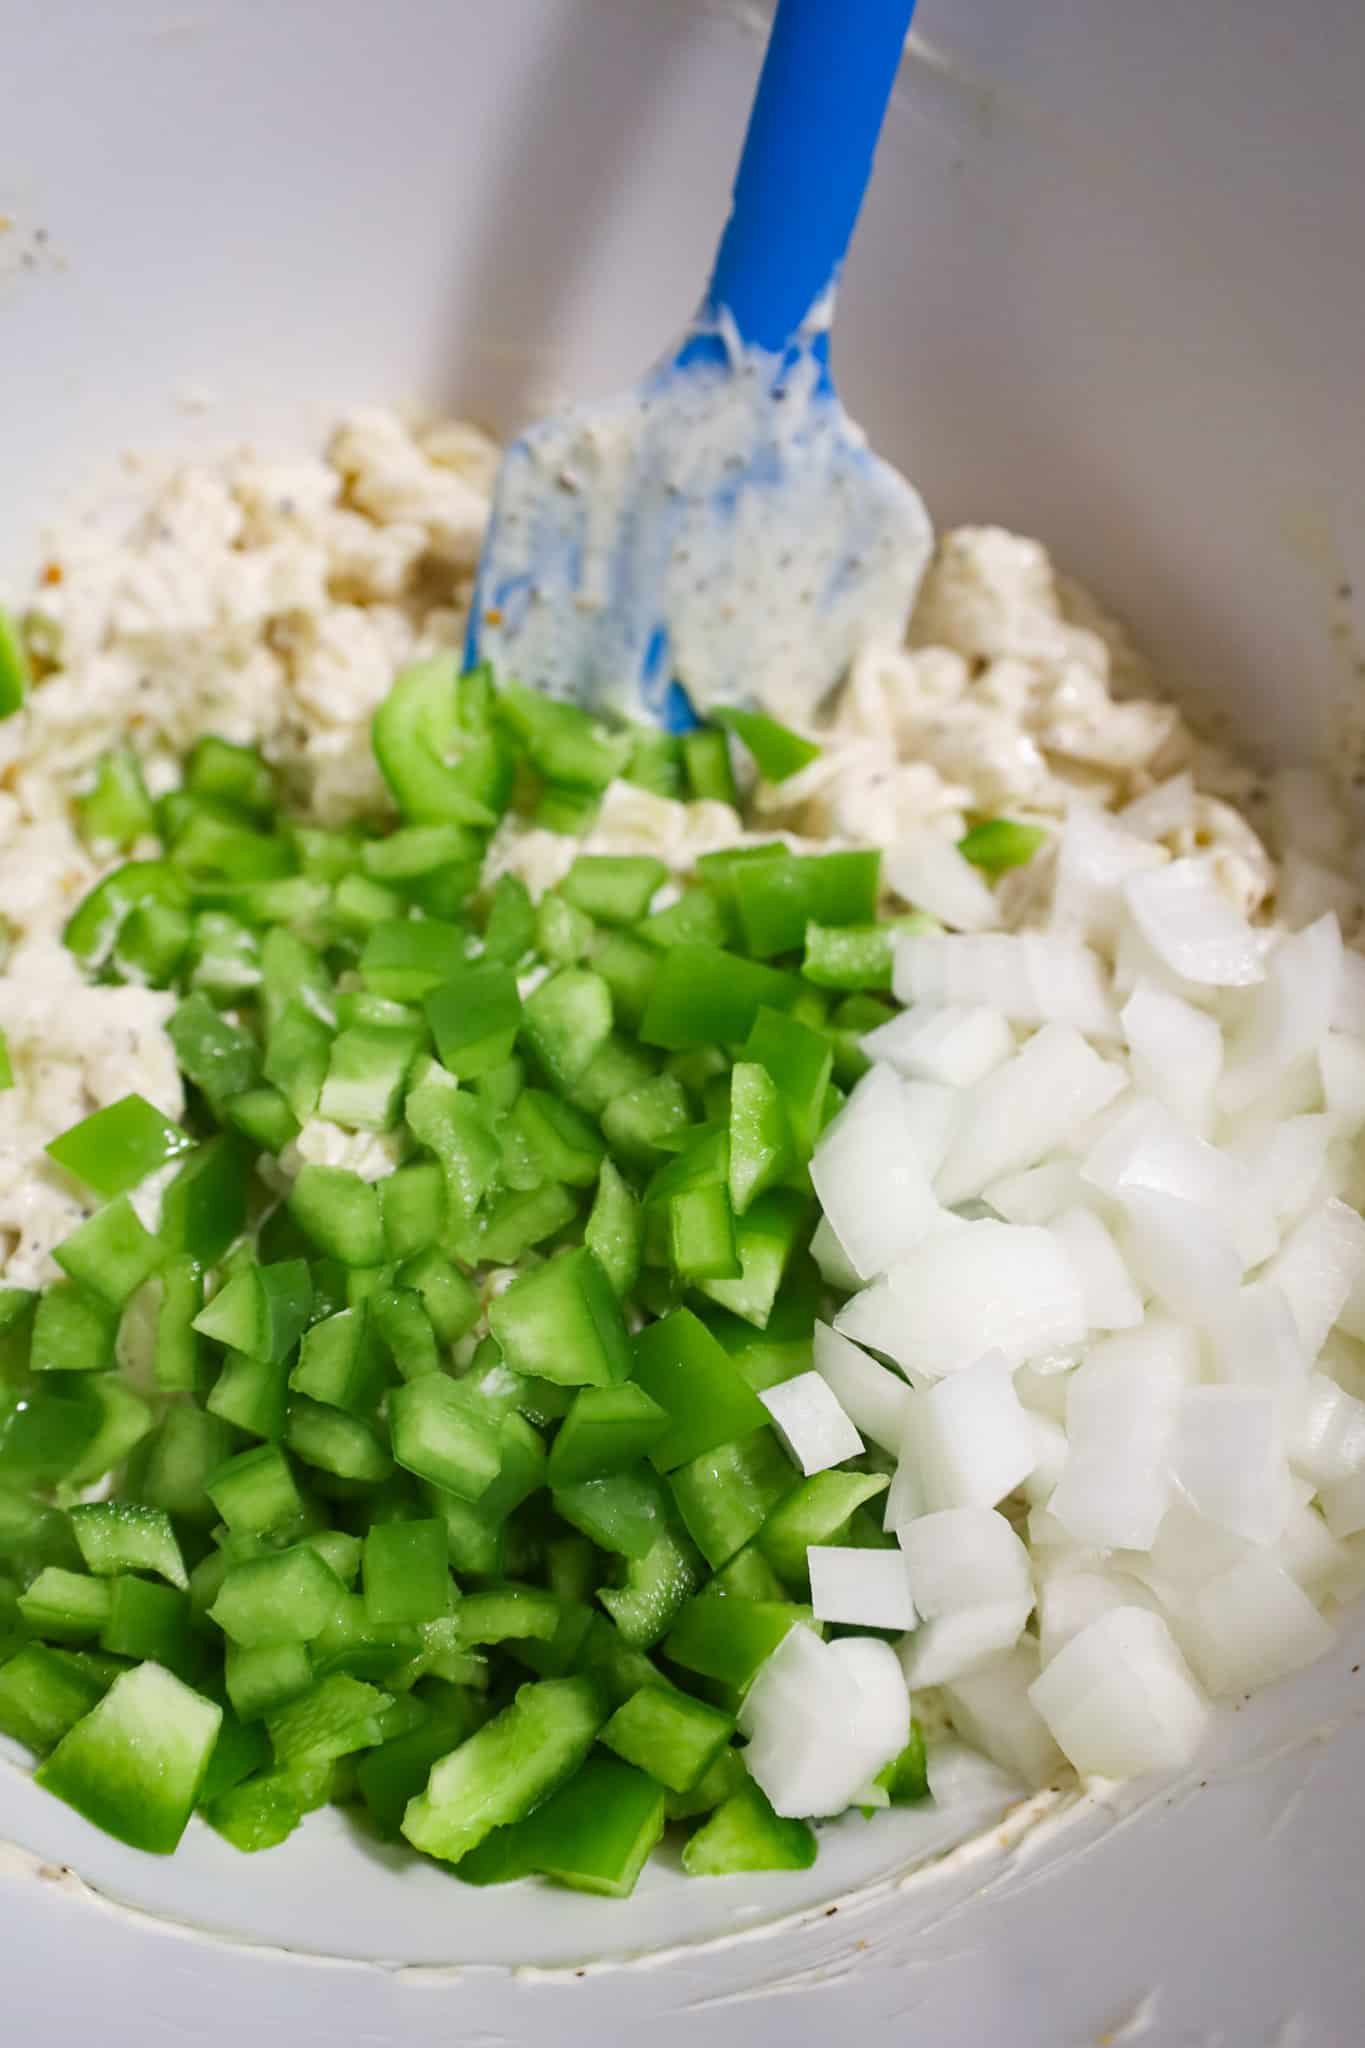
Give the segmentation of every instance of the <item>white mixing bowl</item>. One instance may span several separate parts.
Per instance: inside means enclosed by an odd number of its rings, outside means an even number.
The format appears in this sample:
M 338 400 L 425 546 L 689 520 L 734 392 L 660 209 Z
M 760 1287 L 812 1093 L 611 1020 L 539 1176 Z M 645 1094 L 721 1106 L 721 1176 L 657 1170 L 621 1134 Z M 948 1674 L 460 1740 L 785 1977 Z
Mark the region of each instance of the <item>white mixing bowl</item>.
M 688 316 L 718 228 L 760 53 L 764 10 L 733 0 L 109 0 L 7 0 L 5 149 L 0 165 L 0 565 L 21 573 L 42 521 L 129 448 L 213 445 L 247 434 L 305 447 L 347 403 L 424 400 L 509 428 L 567 391 L 600 391 L 635 374 Z M 1365 19 L 1358 0 L 1203 0 L 1198 8 L 1082 0 L 923 0 L 840 308 L 837 359 L 849 406 L 920 486 L 939 523 L 991 519 L 1037 535 L 1130 621 L 1179 695 L 1229 720 L 1242 745 L 1282 757 L 1341 745 L 1365 685 L 1350 591 L 1365 588 L 1365 409 L 1362 404 Z M 0 1918 L 5 2039 L 350 2044 L 621 2040 L 647 2027 L 652 2046 L 824 2041 L 834 2028 L 952 2048 L 1126 2040 L 1341 2047 L 1360 2038 L 1365 1958 L 1355 1903 L 1365 1866 L 1365 1623 L 1357 1617 L 1325 1665 L 1224 1720 L 1200 1777 L 1085 1805 L 1064 1827 L 1031 1832 L 1024 1817 L 904 1888 L 895 1873 L 946 1839 L 932 1815 L 840 1824 L 810 1874 L 707 1885 L 661 1869 L 626 1906 L 533 1890 L 482 1893 L 359 1845 L 336 1816 L 320 1815 L 283 1849 L 249 1862 L 200 1829 L 170 1863 L 123 1851 L 1 1765 Z

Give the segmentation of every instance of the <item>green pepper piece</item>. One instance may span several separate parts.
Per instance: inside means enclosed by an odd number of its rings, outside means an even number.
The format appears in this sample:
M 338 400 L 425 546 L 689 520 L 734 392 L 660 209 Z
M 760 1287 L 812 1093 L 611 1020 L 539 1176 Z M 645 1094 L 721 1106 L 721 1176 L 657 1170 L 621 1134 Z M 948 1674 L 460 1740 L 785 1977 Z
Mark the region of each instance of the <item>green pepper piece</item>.
M 561 886 L 562 897 L 572 906 L 598 922 L 614 925 L 632 925 L 645 916 L 655 893 L 667 879 L 668 871 L 663 861 L 648 855 L 582 855 L 577 856 Z
M 799 1476 L 771 1429 L 763 1428 L 701 1454 L 670 1473 L 669 1485 L 683 1522 L 713 1571 L 722 1568 L 762 1527 L 772 1511 L 797 1482 Z
M 758 1197 L 734 1225 L 741 1275 L 736 1279 L 705 1279 L 696 1283 L 699 1292 L 761 1330 L 766 1327 L 790 1264 L 809 1236 L 810 1203 L 792 1190 L 778 1188 Z
M 607 1714 L 607 1702 L 593 1681 L 580 1677 L 537 1682 L 521 1687 L 512 1703 L 433 1767 L 426 1789 L 409 1802 L 402 1824 L 402 1833 L 419 1851 L 456 1864 L 495 1828 L 523 1818 L 581 1766 Z
M 209 1141 L 189 1154 L 162 1195 L 159 1234 L 170 1255 L 185 1254 L 205 1267 L 216 1264 L 244 1228 L 246 1219 L 246 1192 L 250 1175 L 250 1155 L 236 1138 L 224 1136 Z
M 767 1412 L 705 1325 L 689 1310 L 681 1309 L 644 1328 L 635 1339 L 635 1379 L 670 1418 L 670 1428 L 649 1453 L 658 1471 L 668 1472 L 721 1445 L 767 1425 Z
M 53 1257 L 67 1275 L 111 1308 L 120 1308 L 160 1264 L 165 1255 L 163 1244 L 145 1229 L 127 1196 L 122 1194 L 106 1204 L 53 1248 Z
M 886 1491 L 889 1481 L 886 1475 L 826 1470 L 799 1481 L 771 1513 L 756 1539 L 759 1548 L 787 1584 L 803 1593 L 809 1590 L 808 1547 L 836 1543 L 857 1508 Z
M 117 1678 L 102 1699 L 66 1734 L 36 1773 L 37 1782 L 117 1839 L 153 1853 L 169 1854 L 178 1844 L 199 1796 L 222 1721 L 222 1710 L 154 1663 L 145 1663 Z
M 535 1872 L 574 1889 L 614 1898 L 629 1897 L 649 1856 L 662 1834 L 665 1820 L 663 1789 L 645 1774 L 612 1757 L 593 1754 L 578 1773 L 525 1819 L 499 1830 L 461 1861 L 456 1873 L 469 1883 L 505 1882 Z
M 587 970 L 565 968 L 540 985 L 525 1002 L 522 1020 L 525 1038 L 554 1085 L 566 1092 L 579 1080 L 610 1035 L 612 1024 L 611 992 L 600 976 Z
M 189 894 L 183 875 L 167 861 L 127 862 L 95 885 L 70 918 L 64 932 L 64 943 L 91 970 L 102 966 L 110 959 L 126 919 L 140 904 L 155 902 L 180 911 L 189 908 Z
M 686 1602 L 700 1588 L 704 1575 L 704 1564 L 689 1536 L 666 1525 L 644 1558 L 627 1558 L 620 1585 L 601 1588 L 598 1598 L 626 1643 L 637 1651 L 649 1649 L 667 1633 Z
M 1046 828 L 998 817 L 981 821 L 969 830 L 958 843 L 958 849 L 966 859 L 993 876 L 1029 862 L 1048 840 Z
M 523 1015 L 512 969 L 494 965 L 475 964 L 464 968 L 426 996 L 422 1005 L 444 1067 L 459 1079 L 470 1080 L 501 1064 L 510 1055 Z
M 610 1386 L 583 1386 L 576 1394 L 554 1440 L 549 1457 L 548 1474 L 551 1487 L 561 1487 L 627 1470 L 654 1446 L 669 1428 L 669 1416 L 640 1386 L 628 1381 Z
M 664 954 L 639 1032 L 643 1042 L 672 1050 L 713 1043 L 738 1044 L 747 1036 L 761 1007 L 788 1009 L 801 992 L 799 980 L 716 947 L 689 944 L 674 946 Z
M 42 1291 L 34 1316 L 30 1352 L 31 1367 L 34 1372 L 102 1372 L 114 1365 L 117 1321 L 107 1302 L 68 1279 Z
M 813 1830 L 801 1819 L 779 1817 L 756 1784 L 750 1780 L 721 1804 L 688 1841 L 683 1851 L 683 1866 L 689 1875 L 721 1876 L 764 1870 L 796 1870 L 810 1868 L 817 1856 L 817 1841 Z
M 759 1063 L 768 1071 L 779 1094 L 798 1157 L 803 1163 L 810 1158 L 821 1129 L 832 1072 L 833 1056 L 827 1037 L 779 1011 L 763 1008 L 757 1014 L 744 1049 L 746 1060 Z
M 181 1070 L 200 1088 L 211 1103 L 219 1103 L 257 1084 L 262 1069 L 259 1050 L 251 1036 L 221 1015 L 202 991 L 187 997 L 174 1012 L 166 1027 Z
M 650 1685 L 641 1688 L 617 1709 L 602 1731 L 599 1741 L 626 1761 L 633 1764 L 671 1791 L 683 1794 L 695 1788 L 735 1734 L 735 1720 L 718 1709 L 666 1686 Z
M 820 757 L 821 748 L 765 714 L 733 707 L 721 707 L 713 712 L 714 722 L 733 732 L 750 754 L 760 775 L 769 783 L 781 783 Z
M 31 683 L 31 668 L 19 625 L 4 607 L 0 605 L 0 719 L 6 718 L 20 709 L 26 700 Z
M 750 953 L 764 959 L 801 949 L 809 923 L 833 926 L 865 924 L 876 918 L 880 857 L 876 851 L 851 851 L 799 857 L 785 851 L 738 865 L 732 870 L 732 883 L 745 943 Z
M 489 1305 L 490 1327 L 512 1369 L 566 1385 L 605 1385 L 629 1377 L 631 1363 L 630 1347 L 617 1300 L 607 1276 L 590 1250 L 582 1246 L 525 1273 Z
M 93 785 L 76 803 L 81 835 L 89 843 L 112 844 L 125 851 L 138 837 L 155 833 L 156 820 L 137 756 L 128 748 L 105 750 L 97 760 Z
M 690 793 L 694 799 L 724 802 L 738 810 L 740 800 L 735 781 L 726 732 L 716 727 L 701 727 L 682 736 L 682 751 Z
M 505 742 L 478 713 L 479 687 L 458 676 L 456 656 L 441 653 L 404 670 L 373 717 L 372 742 L 378 763 L 404 816 L 417 822 L 451 821 L 490 828 L 505 809 L 511 791 L 513 756 Z
M 686 1670 L 744 1689 L 793 1624 L 808 1616 L 809 1610 L 790 1604 L 741 1599 L 709 1590 L 686 1601 L 663 1647 L 666 1657 Z
M 633 1290 L 639 1274 L 644 1223 L 634 1194 L 609 1157 L 601 1162 L 593 1205 L 584 1228 L 584 1242 L 602 1266 L 619 1300 L 625 1300 Z
M 72 1530 L 88 1571 L 102 1577 L 132 1571 L 152 1571 L 182 1591 L 189 1584 L 181 1550 L 168 1514 L 162 1509 L 126 1502 L 105 1501 L 75 1505 L 69 1511 Z

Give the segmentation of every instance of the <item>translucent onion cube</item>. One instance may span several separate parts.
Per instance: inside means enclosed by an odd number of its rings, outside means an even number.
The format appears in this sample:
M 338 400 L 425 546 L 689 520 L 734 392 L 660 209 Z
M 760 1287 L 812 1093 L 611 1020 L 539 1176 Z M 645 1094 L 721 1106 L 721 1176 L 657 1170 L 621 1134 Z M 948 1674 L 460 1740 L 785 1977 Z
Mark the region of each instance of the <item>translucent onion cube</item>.
M 862 1453 L 862 1438 L 827 1382 L 817 1370 L 802 1373 L 760 1392 L 759 1396 L 789 1454 L 807 1475 L 828 1469 Z
M 962 1738 L 1033 1789 L 1044 1785 L 1062 1765 L 1062 1754 L 1028 1694 L 1040 1673 L 1038 1644 L 1026 1638 L 973 1674 L 966 1674 L 944 1688 L 945 1701 L 954 1726 Z
M 1083 1775 L 1120 1779 L 1158 1770 L 1175 1770 L 1190 1760 L 1207 1730 L 1210 1710 L 1205 1695 L 1185 1662 L 1163 1618 L 1136 1606 L 1117 1608 L 1093 1621 L 1070 1640 L 1029 1689 L 1031 1701 L 1071 1764 Z
M 906 1561 L 902 1550 L 812 1544 L 807 1550 L 813 1612 L 818 1620 L 854 1626 L 901 1631 L 914 1627 L 915 1616 Z

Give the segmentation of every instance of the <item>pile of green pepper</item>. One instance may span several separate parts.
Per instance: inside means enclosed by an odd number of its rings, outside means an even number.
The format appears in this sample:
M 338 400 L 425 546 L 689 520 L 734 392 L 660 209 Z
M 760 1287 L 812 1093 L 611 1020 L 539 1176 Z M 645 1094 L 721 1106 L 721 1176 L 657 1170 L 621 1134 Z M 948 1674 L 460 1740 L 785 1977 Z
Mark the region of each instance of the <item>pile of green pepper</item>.
M 188 1092 L 182 1124 L 133 1093 L 55 1139 L 48 1151 L 94 1206 L 55 1254 L 64 1278 L 36 1294 L 0 1286 L 0 1728 L 38 1753 L 40 1780 L 107 1830 L 147 1850 L 171 1850 L 194 1809 L 243 1850 L 278 1843 L 312 1806 L 337 1800 L 480 1884 L 534 1874 L 617 1897 L 628 1893 L 667 1822 L 686 1823 L 685 1867 L 698 1874 L 806 1865 L 816 1852 L 810 1827 L 775 1815 L 745 1770 L 735 1711 L 756 1670 L 806 1608 L 809 1543 L 886 1544 L 875 1504 L 890 1465 L 876 1453 L 804 1479 L 772 1429 L 759 1392 L 809 1366 L 812 1323 L 829 1301 L 808 1251 L 816 1213 L 807 1166 L 820 1132 L 866 1064 L 858 1039 L 887 1018 L 895 922 L 879 921 L 876 852 L 798 855 L 775 843 L 707 855 L 668 907 L 653 908 L 667 873 L 655 858 L 581 855 L 538 905 L 510 874 L 484 887 L 487 842 L 506 813 L 578 834 L 616 776 L 670 796 L 736 799 L 727 734 L 606 730 L 574 710 L 438 658 L 404 674 L 374 720 L 373 745 L 400 812 L 396 826 L 329 830 L 284 814 L 271 771 L 255 751 L 207 737 L 189 755 L 182 786 L 153 804 L 131 753 L 106 755 L 79 812 L 96 847 L 160 851 L 116 866 L 75 911 L 66 938 L 91 975 L 177 991 L 169 1032 Z M 377 1180 L 290 1153 L 313 1118 L 385 1140 L 395 1163 Z M 799 770 L 813 749 L 766 718 L 745 714 L 735 732 L 770 779 Z M 919 1737 L 878 1789 L 884 1803 L 925 1794 Z M 154 1230 L 130 1197 L 154 1173 L 166 1179 Z

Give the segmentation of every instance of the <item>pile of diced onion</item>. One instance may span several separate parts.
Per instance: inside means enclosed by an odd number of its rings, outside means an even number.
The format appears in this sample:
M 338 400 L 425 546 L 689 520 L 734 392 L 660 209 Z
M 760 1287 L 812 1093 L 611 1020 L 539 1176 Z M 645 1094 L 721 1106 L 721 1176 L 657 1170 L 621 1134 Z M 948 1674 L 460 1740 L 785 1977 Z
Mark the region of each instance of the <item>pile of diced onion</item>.
M 850 1297 L 816 1338 L 815 1371 L 764 1396 L 805 1470 L 836 1464 L 866 1442 L 895 1462 L 883 1507 L 896 1549 L 810 1549 L 815 1618 L 902 1634 L 830 1641 L 796 1628 L 760 1673 L 743 1709 L 750 1767 L 780 1812 L 835 1813 L 867 1783 L 906 1733 L 905 1691 L 935 1688 L 958 1734 L 1033 1787 L 1063 1767 L 1109 1779 L 1180 1768 L 1200 1745 L 1215 1701 L 1239 1698 L 1314 1661 L 1335 1639 L 1323 1610 L 1365 1585 L 1365 1222 L 1357 1212 L 1357 1142 L 1365 1125 L 1365 959 L 1346 949 L 1331 911 L 1295 932 L 1253 926 L 1222 894 L 1211 857 L 1173 858 L 1145 832 L 1141 805 L 1130 822 L 1084 808 L 1061 832 L 1048 923 L 1020 934 L 999 931 L 994 894 L 951 846 L 925 843 L 888 857 L 917 902 L 958 928 L 899 941 L 894 991 L 905 1009 L 863 1042 L 874 1063 L 820 1143 L 812 1172 L 824 1214 L 814 1248 L 827 1278 Z

